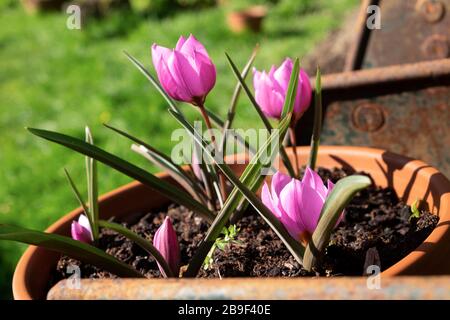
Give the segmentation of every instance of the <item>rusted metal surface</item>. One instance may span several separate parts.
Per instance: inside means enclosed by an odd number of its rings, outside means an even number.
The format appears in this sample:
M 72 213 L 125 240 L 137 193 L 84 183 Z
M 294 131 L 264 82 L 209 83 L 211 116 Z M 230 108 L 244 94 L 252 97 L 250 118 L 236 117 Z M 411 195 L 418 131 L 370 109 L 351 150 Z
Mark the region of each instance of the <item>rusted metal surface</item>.
M 396 0 L 380 0 L 379 4 L 381 11 L 381 29 L 370 31 L 371 35 L 367 45 L 367 49 L 362 64 L 362 68 L 368 68 L 381 67 L 390 65 L 403 64 L 436 59 L 449 58 L 449 53 L 450 37 L 449 33 L 450 27 L 450 0 L 410 0 L 406 1 Z
M 438 168 L 446 175 L 450 176 L 450 58 L 409 64 L 393 66 L 327 75 L 323 77 L 324 120 L 321 140 L 322 144 L 367 146 L 381 148 L 425 161 Z M 298 141 L 307 146 L 312 128 L 313 108 L 310 108 L 299 122 Z
M 357 107 L 353 109 L 351 121 L 354 127 L 359 130 L 365 132 L 375 132 L 382 128 L 385 122 L 385 113 L 382 106 L 368 102 L 366 103 L 360 103 Z
M 79 289 L 70 289 L 67 284 L 74 282 L 70 280 L 63 280 L 53 287 L 48 294 L 47 300 L 90 299 L 114 300 L 121 299 L 158 300 L 173 299 L 177 300 L 216 299 L 231 299 L 235 300 L 250 299 L 270 299 L 274 300 L 287 299 L 344 299 L 348 300 L 357 299 L 367 299 L 372 300 L 383 299 L 387 300 L 404 299 L 450 299 L 450 276 L 443 277 L 384 277 L 380 279 L 380 288 L 376 289 L 378 284 L 372 279 L 363 277 L 355 278 L 335 278 L 257 279 L 253 278 L 237 279 L 179 279 L 175 280 L 161 279 L 149 279 L 145 280 L 129 279 L 81 280 Z
M 357 145 L 381 148 L 426 161 L 438 168 L 446 175 L 450 175 L 450 30 L 450 0 L 412 0 L 408 1 L 390 0 L 363 0 L 358 18 L 355 24 L 355 37 L 346 57 L 345 72 L 323 76 L 324 127 L 321 142 L 325 144 L 350 145 Z M 297 140 L 301 145 L 308 145 L 312 130 L 313 108 L 310 108 L 298 125 L 299 129 Z M 367 7 L 374 4 L 379 5 L 381 14 L 381 29 L 370 30 L 366 27 Z
M 439 22 L 441 20 L 445 13 L 445 7 L 443 3 L 439 1 L 419 0 L 421 1 L 417 1 L 416 7 L 416 11 L 424 17 L 428 22 L 433 23 Z
M 322 76 L 323 98 L 325 104 L 332 102 L 367 97 L 375 97 L 387 94 L 399 93 L 407 91 L 414 91 L 425 88 L 439 86 L 450 86 L 450 59 L 443 59 L 402 65 L 397 65 L 380 68 L 361 70 L 350 72 L 346 72 Z
M 368 145 L 385 148 L 390 151 L 420 159 L 441 169 L 445 175 L 449 176 L 450 170 L 450 127 L 449 92 L 448 87 L 434 87 L 417 91 L 386 95 L 370 99 L 360 99 L 332 103 L 328 106 L 322 134 L 322 141 L 327 144 L 333 144 Z
M 344 71 L 349 71 L 356 70 L 360 69 L 364 58 L 367 45 L 371 34 L 370 30 L 366 26 L 366 22 L 368 15 L 367 8 L 372 5 L 378 5 L 380 0 L 363 0 L 360 9 L 357 20 L 355 24 L 356 33 L 355 34 L 355 39 L 350 48 L 345 60 Z
M 436 35 L 432 35 L 425 39 L 421 48 L 423 53 L 428 57 L 432 59 L 438 59 L 447 58 L 449 55 L 449 46 L 446 35 L 434 34 Z

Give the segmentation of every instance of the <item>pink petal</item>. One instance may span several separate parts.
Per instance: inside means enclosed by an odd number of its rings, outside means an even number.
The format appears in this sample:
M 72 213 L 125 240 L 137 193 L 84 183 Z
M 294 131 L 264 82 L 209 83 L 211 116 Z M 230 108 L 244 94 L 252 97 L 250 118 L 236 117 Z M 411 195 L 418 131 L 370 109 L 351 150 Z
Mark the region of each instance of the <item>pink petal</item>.
M 260 70 L 259 72 L 254 66 L 252 70 L 253 74 L 253 85 L 256 90 L 256 88 L 260 80 L 262 72 L 261 74 Z
M 307 231 L 312 234 L 317 226 L 317 225 L 324 202 L 320 195 L 313 189 L 308 186 L 303 186 L 301 190 L 300 208 L 302 220 L 304 223 Z
M 315 171 L 308 167 L 307 167 L 305 171 L 305 173 L 302 180 L 302 184 L 308 186 L 313 189 L 316 190 L 323 200 L 324 201 L 327 195 L 327 188 L 325 187 L 321 178 Z
M 159 80 L 161 84 L 167 93 L 174 99 L 180 101 L 191 102 L 192 98 L 189 91 L 185 87 L 183 82 L 181 82 L 179 77 L 176 73 L 176 77 L 174 77 L 166 61 L 161 61 L 161 71 L 158 75 Z M 169 59 L 170 62 L 173 59 Z
M 290 182 L 292 178 L 289 176 L 278 171 L 272 176 L 271 187 L 272 199 L 274 199 L 277 207 L 278 205 L 279 199 L 279 195 L 284 187 Z
M 283 101 L 284 102 L 289 84 L 293 68 L 293 62 L 290 58 L 286 58 L 280 67 L 275 71 L 274 76 L 276 80 L 279 87 L 278 91 L 281 92 L 284 98 Z M 299 113 L 303 110 L 301 109 L 302 91 L 302 85 L 301 70 L 300 73 L 298 87 L 294 107 L 294 113 Z
M 158 250 L 167 262 L 175 276 L 178 276 L 179 271 L 180 259 L 180 250 L 176 233 L 172 225 L 170 218 L 166 217 L 162 225 L 158 229 L 155 234 L 153 240 L 153 244 Z M 158 265 L 161 273 L 165 275 L 163 269 Z
M 195 63 L 193 60 L 191 65 L 190 61 L 182 54 L 178 51 L 174 51 L 174 57 L 171 65 L 169 62 L 169 68 L 173 74 L 177 74 L 179 78 L 179 81 L 187 91 L 192 98 L 197 97 L 202 97 L 205 93 L 203 89 L 203 85 L 198 72 L 195 67 Z
M 306 72 L 302 69 L 300 71 L 300 81 L 299 86 L 300 84 L 299 93 L 300 91 L 299 106 L 299 112 L 302 113 L 306 111 L 310 105 L 312 97 L 312 89 L 309 77 Z
M 92 236 L 91 231 L 86 228 L 76 221 L 73 221 L 71 225 L 71 235 L 73 239 L 79 241 L 90 244 L 92 241 Z
M 195 52 L 194 58 L 198 67 L 198 74 L 203 88 L 202 92 L 202 96 L 207 95 L 211 91 L 214 86 L 216 82 L 216 69 L 212 61 L 208 58 L 202 55 Z
M 287 58 L 279 68 L 272 66 L 268 74 L 264 72 L 259 72 L 254 68 L 253 75 L 254 73 L 253 82 L 255 93 L 255 98 L 265 115 L 269 117 L 279 119 L 281 115 L 292 70 L 292 59 Z M 296 105 L 294 107 L 294 111 L 298 111 L 300 104 L 299 93 L 298 93 Z
M 169 49 L 161 46 L 156 45 L 158 44 L 153 44 L 151 50 L 152 48 L 152 59 L 154 67 L 158 74 L 158 76 L 161 68 L 161 61 L 163 61 L 167 63 L 168 57 L 172 54 L 172 50 Z
M 200 42 L 191 34 L 187 39 L 187 40 L 180 42 L 180 41 L 182 37 L 180 37 L 179 44 L 181 43 L 181 47 L 177 45 L 176 50 L 179 51 L 188 57 L 193 57 L 195 52 L 202 54 L 204 56 L 209 59 L 209 56 L 205 48 L 201 42 Z
M 302 217 L 299 205 L 301 182 L 293 178 L 283 189 L 280 194 L 280 205 L 282 206 L 284 214 L 282 216 L 280 220 L 282 221 L 286 228 L 294 239 L 298 240 L 300 233 L 305 230 L 305 226 L 302 220 Z
M 273 203 L 273 199 L 270 191 L 268 186 L 266 182 L 265 182 L 262 188 L 261 195 L 261 199 L 263 203 L 275 216 L 279 217 L 281 216 L 280 212 L 277 208 Z
M 282 89 L 284 93 L 286 93 L 289 83 L 292 72 L 293 67 L 293 63 L 291 59 L 290 58 L 286 58 L 279 68 L 275 71 L 273 75 Z
M 278 118 L 280 117 L 284 100 L 284 97 L 281 92 L 275 90 L 276 85 L 274 83 L 266 73 L 262 72 L 261 74 L 255 73 L 254 79 L 255 99 L 259 105 L 264 114 L 269 117 L 274 118 Z
M 160 82 L 166 92 L 174 99 L 191 103 L 199 98 L 204 99 L 207 94 L 214 87 L 216 79 L 216 69 L 207 52 L 203 45 L 191 34 L 186 40 L 182 35 L 178 40 L 175 51 L 153 44 L 152 49 L 152 59 Z
M 181 50 L 183 46 L 186 41 L 186 37 L 185 39 L 182 35 L 179 37 L 179 41 L 178 39 L 175 49 L 179 51 Z
M 180 101 L 184 101 L 189 102 L 191 99 L 189 95 L 184 88 L 179 82 L 178 78 L 174 78 L 173 75 L 168 67 L 169 60 L 171 60 L 173 55 L 173 51 L 164 47 L 153 44 L 152 49 L 152 58 L 153 62 L 159 81 L 166 92 L 170 96 L 174 99 Z
M 92 232 L 89 220 L 86 215 L 82 214 L 79 217 L 78 222 L 80 225 L 86 229 L 91 233 L 93 233 Z

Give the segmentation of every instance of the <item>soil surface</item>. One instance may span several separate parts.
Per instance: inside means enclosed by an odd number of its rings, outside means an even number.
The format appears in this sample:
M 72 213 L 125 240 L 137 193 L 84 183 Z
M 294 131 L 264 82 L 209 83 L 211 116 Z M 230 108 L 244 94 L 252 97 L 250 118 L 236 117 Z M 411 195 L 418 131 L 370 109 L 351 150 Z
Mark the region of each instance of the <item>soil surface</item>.
M 223 250 L 216 249 L 213 263 L 209 269 L 200 271 L 198 277 L 275 277 L 359 275 L 363 275 L 367 265 L 376 264 L 383 270 L 389 267 L 420 245 L 437 225 L 438 217 L 422 210 L 419 218 L 411 218 L 411 208 L 398 199 L 394 190 L 372 186 L 357 194 L 346 209 L 345 217 L 334 231 L 329 245 L 323 258 L 322 269 L 309 274 L 299 265 L 276 235 L 257 213 L 250 209 L 247 213 L 237 224 L 239 231 L 237 237 L 238 243 L 232 243 Z M 165 208 L 144 214 L 136 214 L 132 220 L 121 223 L 150 241 L 167 214 L 171 217 L 180 243 L 182 266 L 187 264 L 207 230 L 208 225 L 183 206 L 171 205 Z M 131 265 L 148 277 L 161 277 L 156 262 L 145 251 L 124 237 L 110 230 L 102 229 L 98 246 L 109 254 Z M 51 284 L 69 276 L 66 272 L 68 264 L 79 265 L 82 278 L 108 278 L 116 275 L 62 255 L 58 263 Z M 325 182 L 328 178 L 334 182 L 351 173 L 340 169 L 329 170 L 319 168 L 319 173 Z

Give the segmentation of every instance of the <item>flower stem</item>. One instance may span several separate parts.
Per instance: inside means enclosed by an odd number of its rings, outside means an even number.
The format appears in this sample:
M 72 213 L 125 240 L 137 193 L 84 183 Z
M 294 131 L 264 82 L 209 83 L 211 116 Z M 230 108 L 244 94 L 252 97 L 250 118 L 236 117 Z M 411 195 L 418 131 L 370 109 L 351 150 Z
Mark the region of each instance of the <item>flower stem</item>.
M 299 162 L 296 145 L 297 145 L 296 137 L 295 132 L 295 126 L 294 124 L 290 126 L 289 130 L 290 138 L 293 150 L 295 163 L 295 170 L 296 178 L 299 178 L 300 173 Z
M 211 135 L 211 141 L 213 142 L 216 153 L 218 151 L 218 147 L 216 141 L 216 139 L 213 133 L 212 126 L 210 120 L 203 103 L 198 103 L 198 106 L 201 112 L 202 116 Z M 225 201 L 227 197 L 226 186 L 225 179 L 222 173 L 220 171 L 219 173 L 219 177 L 221 193 L 222 195 L 223 201 Z

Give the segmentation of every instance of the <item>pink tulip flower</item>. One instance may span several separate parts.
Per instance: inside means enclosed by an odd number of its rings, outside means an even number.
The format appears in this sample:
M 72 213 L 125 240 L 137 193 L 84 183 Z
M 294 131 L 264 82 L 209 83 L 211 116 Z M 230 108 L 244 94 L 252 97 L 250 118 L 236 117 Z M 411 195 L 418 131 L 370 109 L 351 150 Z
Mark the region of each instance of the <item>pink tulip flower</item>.
M 170 49 L 154 44 L 152 46 L 152 60 L 160 82 L 165 91 L 175 100 L 187 102 L 197 105 L 203 105 L 206 96 L 214 86 L 216 81 L 216 68 L 203 45 L 191 34 L 186 40 L 182 35 L 176 45 L 175 49 Z
M 159 251 L 168 264 L 175 276 L 178 276 L 179 272 L 180 262 L 180 250 L 176 233 L 172 225 L 170 218 L 166 217 L 162 225 L 159 227 L 154 236 L 153 243 L 154 247 Z M 163 269 L 158 265 L 161 273 L 166 276 Z
M 268 74 L 264 71 L 261 72 L 253 68 L 253 83 L 255 91 L 255 98 L 261 109 L 267 117 L 279 119 L 281 117 L 283 106 L 285 100 L 291 74 L 293 67 L 293 63 L 290 58 L 286 58 L 280 67 L 277 68 L 273 65 Z M 306 111 L 310 104 L 312 95 L 312 91 L 310 81 L 306 72 L 301 68 L 299 77 L 299 81 L 294 108 L 295 119 L 298 120 L 302 114 Z
M 261 196 L 262 201 L 268 208 L 283 224 L 292 237 L 304 243 L 307 242 L 317 226 L 322 208 L 327 197 L 334 185 L 329 179 L 326 187 L 317 173 L 309 168 L 307 168 L 301 181 L 278 172 L 273 176 L 271 184 L 271 191 L 266 183 L 264 184 Z
M 82 213 L 79 217 L 78 222 L 77 221 L 73 221 L 71 227 L 71 235 L 74 240 L 76 240 L 87 243 L 91 243 L 93 241 L 93 237 L 90 224 L 88 218 L 83 214 Z

